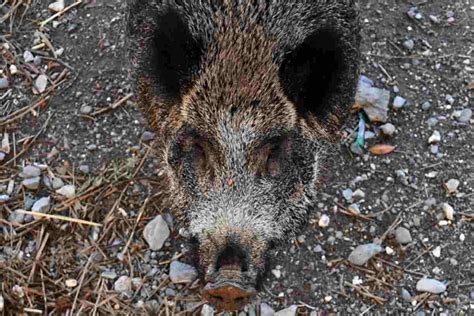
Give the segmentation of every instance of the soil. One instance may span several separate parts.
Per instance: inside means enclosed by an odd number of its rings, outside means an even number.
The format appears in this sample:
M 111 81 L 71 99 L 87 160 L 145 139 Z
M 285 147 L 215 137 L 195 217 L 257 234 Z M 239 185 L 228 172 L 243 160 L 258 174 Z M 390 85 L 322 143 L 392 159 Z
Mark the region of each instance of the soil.
M 347 137 L 328 155 L 320 194 L 309 224 L 298 239 L 272 254 L 271 269 L 281 271 L 268 274 L 260 299 L 277 311 L 292 305 L 298 305 L 301 311 L 382 314 L 417 313 L 474 314 L 474 243 L 473 214 L 474 196 L 473 121 L 459 122 L 453 112 L 473 108 L 473 82 L 472 53 L 474 49 L 474 3 L 465 0 L 441 1 L 359 1 L 363 24 L 363 74 L 375 81 L 375 86 L 391 91 L 392 99 L 398 95 L 408 101 L 400 110 L 390 109 L 388 121 L 397 128 L 393 137 L 378 136 L 378 124 L 368 124 L 368 129 L 376 132 L 376 137 L 367 141 L 367 147 L 383 143 L 395 146 L 395 151 L 387 155 L 373 155 L 366 150 L 362 156 L 354 155 L 349 148 L 358 125 L 358 116 L 354 114 L 343 129 Z M 1 167 L 0 189 L 12 179 L 19 185 L 18 174 L 24 164 L 41 163 L 53 168 L 90 169 L 89 173 L 76 171 L 79 182 L 105 172 L 103 167 L 119 161 L 138 161 L 145 157 L 139 176 L 153 179 L 156 162 L 148 156 L 147 127 L 130 94 L 131 89 L 123 28 L 125 1 L 96 0 L 70 10 L 55 28 L 51 22 L 44 28 L 53 46 L 65 50 L 58 58 L 61 69 L 69 69 L 68 81 L 57 88 L 57 92 L 48 104 L 5 126 L 0 124 L 0 132 L 14 134 L 17 141 L 40 133 L 24 155 L 6 164 L 13 155 L 7 156 Z M 144 193 L 135 192 L 154 183 L 136 180 L 129 186 L 135 191 L 124 195 L 134 201 L 122 206 L 126 215 L 122 226 L 119 214 L 107 227 L 116 234 L 102 231 L 102 260 L 90 263 L 91 249 L 96 243 L 88 239 L 94 229 L 77 227 L 34 221 L 16 228 L 14 238 L 8 219 L 17 204 L 1 204 L 0 291 L 5 301 L 4 313 L 13 314 L 23 308 L 35 309 L 46 315 L 53 310 L 59 311 L 58 299 L 65 296 L 70 304 L 74 300 L 76 312 L 92 313 L 99 292 L 114 298 L 95 309 L 100 313 L 133 314 L 146 309 L 182 311 L 189 307 L 184 302 L 169 305 L 164 298 L 197 293 L 191 288 L 166 282 L 169 266 L 166 262 L 181 251 L 181 240 L 176 230 L 162 251 L 150 252 L 141 236 L 144 225 L 162 210 L 150 210 L 140 219 L 140 199 Z M 62 247 L 75 254 L 71 259 L 56 258 L 58 283 L 68 276 L 80 281 L 83 267 L 87 264 L 86 285 L 76 292 L 63 286 L 43 299 L 34 292 L 43 293 L 41 277 L 54 279 L 53 268 L 48 264 L 30 279 L 17 276 L 25 272 L 11 253 L 20 250 L 25 253 L 25 267 L 30 267 L 33 261 L 45 263 Z M 18 18 L 9 37 L 0 36 L 1 44 L 8 43 L 21 59 L 25 50 L 33 47 L 37 23 L 53 15 L 47 8 L 50 1 L 33 1 L 20 26 Z M 369 243 L 382 236 L 396 219 L 411 232 L 412 242 L 402 247 L 390 232 L 382 244 L 393 249 L 393 254 L 381 253 L 360 268 L 345 260 L 357 245 Z M 0 90 L 1 115 L 5 117 L 36 100 L 29 83 L 20 76 L 15 76 L 8 90 Z M 103 269 L 139 278 L 149 285 L 147 294 L 137 290 L 133 296 L 114 295 L 114 279 L 101 278 L 101 283 L 93 278 Z M 439 295 L 424 295 L 416 290 L 416 284 L 423 276 L 448 283 L 447 290 Z M 342 190 L 362 190 L 365 194 L 351 202 L 359 205 L 362 216 L 349 216 L 343 212 L 352 204 L 343 197 Z M 130 239 L 136 258 L 124 261 L 117 257 L 127 241 L 132 228 L 138 231 Z M 454 219 L 448 225 L 439 226 L 444 219 L 442 203 L 449 203 L 455 210 Z M 452 178 L 460 181 L 458 192 L 448 194 L 444 184 Z M 441 141 L 435 149 L 427 143 L 434 130 L 441 132 Z M 17 305 L 12 287 L 16 284 L 27 291 Z M 319 227 L 318 220 L 324 214 L 330 217 L 329 227 Z M 88 220 L 103 220 L 107 211 L 86 216 Z M 0 24 L 0 33 L 10 34 L 9 22 Z M 411 17 L 406 13 L 416 5 L 420 16 Z M 22 195 L 36 197 L 46 194 L 44 190 Z M 150 279 L 146 265 L 156 269 L 154 277 Z M 107 108 L 125 97 L 126 101 L 114 109 Z M 6 58 L 0 65 L 4 71 L 11 64 Z M 411 50 L 403 43 L 412 39 L 414 46 Z M 402 297 L 402 291 L 409 291 L 411 298 Z M 110 195 L 112 200 L 118 198 L 120 191 Z M 45 234 L 50 236 L 41 249 Z M 105 113 L 90 114 L 105 108 Z M 43 55 L 52 57 L 46 48 Z M 432 251 L 440 246 L 441 254 Z

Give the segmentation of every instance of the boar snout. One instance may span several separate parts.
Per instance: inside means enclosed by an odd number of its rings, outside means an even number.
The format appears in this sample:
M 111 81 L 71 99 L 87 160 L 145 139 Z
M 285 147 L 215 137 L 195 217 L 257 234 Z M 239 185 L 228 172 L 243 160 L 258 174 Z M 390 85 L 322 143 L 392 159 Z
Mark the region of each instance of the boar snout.
M 207 280 L 209 281 L 203 290 L 202 295 L 206 299 L 219 310 L 224 310 L 229 311 L 241 309 L 253 299 L 256 295 L 256 291 L 254 287 L 248 284 L 247 276 L 248 272 L 248 256 L 242 248 L 237 245 L 229 245 L 218 255 L 214 269 L 215 272 L 207 275 Z

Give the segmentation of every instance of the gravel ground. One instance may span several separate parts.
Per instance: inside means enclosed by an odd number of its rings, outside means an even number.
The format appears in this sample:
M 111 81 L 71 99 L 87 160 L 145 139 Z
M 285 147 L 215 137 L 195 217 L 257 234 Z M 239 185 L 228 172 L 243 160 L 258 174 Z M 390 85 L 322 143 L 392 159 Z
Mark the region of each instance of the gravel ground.
M 60 312 L 112 314 L 175 313 L 201 310 L 198 281 L 194 281 L 193 269 L 170 259 L 186 262 L 182 240 L 166 210 L 160 210 L 153 201 L 153 181 L 156 171 L 151 145 L 154 135 L 148 131 L 130 93 L 123 29 L 124 0 L 109 1 L 97 0 L 70 9 L 40 29 L 37 24 L 54 14 L 48 7 L 51 1 L 32 1 L 20 24 L 20 16 L 0 22 L 0 41 L 3 58 L 0 62 L 0 135 L 4 141 L 0 150 L 0 310 L 10 316 L 20 311 L 44 314 Z M 355 149 L 353 145 L 360 119 L 355 113 L 343 129 L 347 136 L 327 157 L 320 195 L 309 225 L 296 240 L 275 253 L 264 291 L 260 295 L 262 311 L 272 308 L 277 311 L 287 308 L 288 314 L 374 313 L 393 314 L 405 313 L 457 315 L 474 313 L 474 230 L 473 96 L 474 4 L 468 0 L 438 1 L 397 1 L 360 1 L 363 24 L 363 74 L 372 80 L 375 87 L 391 92 L 386 126 L 366 119 L 365 148 Z M 156 232 L 148 230 L 146 224 L 152 220 L 166 228 Z M 57 219 L 32 216 L 31 211 L 65 216 Z M 42 85 L 42 74 L 50 78 L 44 91 Z M 0 10 L 0 18 L 12 8 L 4 5 Z M 205 305 L 200 313 L 213 314 Z M 368 243 L 367 249 L 355 248 Z M 73 222 L 80 218 L 88 223 Z

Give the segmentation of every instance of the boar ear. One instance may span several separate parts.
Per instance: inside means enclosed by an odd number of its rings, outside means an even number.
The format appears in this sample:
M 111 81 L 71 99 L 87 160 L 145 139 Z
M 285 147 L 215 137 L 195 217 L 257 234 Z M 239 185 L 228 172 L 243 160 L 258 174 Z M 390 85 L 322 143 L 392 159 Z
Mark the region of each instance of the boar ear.
M 333 27 L 323 27 L 309 35 L 298 45 L 287 53 L 283 59 L 280 69 L 280 78 L 285 93 L 296 106 L 300 115 L 306 118 L 312 115 L 319 121 L 326 124 L 334 123 L 334 118 L 341 118 L 353 101 L 358 73 L 358 49 L 355 36 L 344 36 L 342 31 Z
M 190 84 L 194 74 L 198 71 L 199 62 L 203 52 L 202 42 L 191 33 L 186 14 L 177 3 L 173 7 L 162 5 L 156 8 L 148 4 L 148 1 L 138 1 L 134 3 L 142 9 L 130 9 L 131 14 L 128 18 L 128 28 L 133 42 L 131 51 L 138 82 L 143 78 L 152 84 L 154 94 L 164 100 L 174 101 L 179 98 Z

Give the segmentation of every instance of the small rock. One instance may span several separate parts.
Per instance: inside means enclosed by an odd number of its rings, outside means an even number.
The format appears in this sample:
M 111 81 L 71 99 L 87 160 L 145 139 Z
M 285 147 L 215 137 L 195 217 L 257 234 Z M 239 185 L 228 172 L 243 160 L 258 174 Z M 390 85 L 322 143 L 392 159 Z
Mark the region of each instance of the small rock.
M 50 210 L 51 202 L 50 197 L 43 197 L 34 203 L 32 207 L 32 211 L 35 212 L 41 213 L 45 213 Z
M 434 23 L 436 24 L 440 23 L 440 20 L 438 16 L 433 15 L 429 15 L 429 19 Z
M 117 278 L 117 275 L 115 271 L 104 271 L 101 273 L 101 277 L 108 279 L 113 280 Z
M 57 190 L 63 187 L 64 185 L 64 183 L 62 179 L 58 177 L 54 177 L 49 180 L 51 180 L 51 184 L 53 189 Z
M 342 194 L 343 196 L 346 201 L 350 202 L 352 201 L 353 191 L 349 188 L 344 190 L 343 189 Z
M 351 152 L 359 156 L 362 156 L 363 154 L 363 150 L 358 144 L 354 142 L 354 143 L 351 144 L 350 148 Z
M 433 256 L 437 258 L 440 258 L 441 254 L 441 248 L 442 247 L 438 246 L 432 251 Z
M 434 117 L 432 117 L 428 119 L 427 122 L 427 123 L 429 127 L 433 127 L 437 125 L 438 123 L 438 119 Z
M 75 186 L 73 185 L 66 185 L 60 188 L 61 189 L 56 190 L 56 194 L 57 193 L 68 198 L 70 198 L 74 197 L 76 193 L 75 190 Z
M 147 224 L 145 228 L 143 233 L 144 237 L 148 244 L 151 250 L 156 251 L 162 248 L 164 243 L 168 238 L 170 234 L 170 231 L 168 226 L 162 215 L 158 215 L 158 216 Z
M 452 206 L 447 203 L 443 203 L 442 206 L 443 211 L 446 219 L 453 221 L 454 219 L 454 210 Z
M 40 177 L 32 177 L 34 178 L 29 178 L 25 179 L 22 181 L 22 185 L 26 188 L 30 190 L 35 190 L 39 188 L 40 182 Z
M 383 124 L 385 125 L 380 126 L 380 128 L 383 134 L 384 134 L 391 137 L 395 133 L 396 129 L 394 125 L 390 123 Z
M 449 94 L 447 94 L 445 99 L 447 103 L 448 102 L 451 106 L 452 105 L 455 103 L 455 100 L 453 96 Z
M 155 133 L 147 131 L 145 131 L 142 136 L 142 140 L 145 141 L 150 141 L 155 139 Z
M 170 266 L 170 271 L 169 276 L 172 282 L 176 284 L 183 283 L 190 283 L 196 279 L 197 277 L 197 272 L 195 268 L 187 264 L 183 263 L 179 261 L 172 261 L 171 265 Z
M 30 178 L 37 177 L 41 175 L 41 171 L 38 167 L 30 165 L 26 166 L 25 166 L 20 174 L 20 177 L 25 178 Z
M 351 204 L 347 209 L 352 213 L 356 215 L 360 214 L 360 208 L 358 204 L 354 203 L 355 204 Z
M 420 280 L 416 283 L 416 287 L 417 291 L 423 292 L 427 292 L 435 294 L 439 294 L 445 292 L 447 288 L 445 284 L 439 281 L 432 279 L 425 278 Z
M 3 78 L 5 77 L 1 78 L 0 79 L 0 89 L 7 89 L 9 86 L 9 82 L 8 78 Z
M 444 184 L 446 190 L 448 194 L 454 194 L 458 192 L 458 188 L 460 184 L 460 181 L 456 179 L 450 179 L 449 181 Z
M 355 248 L 351 253 L 348 258 L 348 259 L 351 263 L 359 266 L 364 264 L 375 255 L 383 251 L 382 247 L 380 245 L 373 243 L 369 243 L 371 244 L 360 245 Z
M 407 49 L 411 51 L 411 49 L 412 51 L 415 45 L 415 43 L 412 39 L 408 39 L 403 42 L 403 46 Z
M 3 203 L 4 203 L 10 200 L 10 196 L 6 194 L 0 194 L 0 204 Z
M 386 246 L 385 251 L 388 255 L 391 255 L 395 252 L 394 249 L 390 248 L 392 247 Z
M 365 191 L 364 193 L 361 189 L 357 189 L 357 190 L 353 192 L 352 197 L 357 199 L 361 199 L 365 198 Z
M 373 87 L 368 87 L 364 85 L 360 85 L 357 92 L 356 97 L 356 104 L 360 105 L 368 116 L 371 122 L 386 122 L 388 115 L 388 107 L 390 99 L 390 91 Z
M 276 313 L 275 312 L 272 307 L 265 303 L 262 303 L 260 306 L 260 315 L 263 316 L 272 316 Z
M 87 146 L 87 150 L 92 151 L 98 150 L 97 149 L 97 145 L 95 144 L 91 144 Z
M 432 106 L 430 102 L 429 101 L 425 101 L 422 105 L 422 109 L 425 111 L 429 110 L 431 107 Z
M 89 174 L 90 172 L 90 167 L 87 165 L 80 165 L 79 167 L 79 171 L 80 171 L 84 174 Z
M 441 140 L 441 135 L 439 131 L 434 131 L 432 135 L 430 137 L 428 141 L 429 144 L 435 144 L 440 142 Z
M 401 289 L 401 294 L 404 301 L 406 302 L 410 302 L 412 301 L 412 297 L 408 290 L 407 290 L 404 288 Z
M 34 61 L 34 55 L 29 51 L 25 51 L 23 55 L 24 61 L 27 63 Z
M 55 2 L 54 2 L 49 5 L 48 8 L 53 11 L 55 12 L 59 12 L 63 10 L 65 7 L 65 5 L 64 0 L 60 0 Z
M 14 210 L 9 216 L 9 222 L 13 224 L 21 224 L 23 223 L 25 218 L 25 214 L 22 211 L 24 210 Z
M 271 272 L 275 277 L 276 278 L 278 279 L 281 278 L 281 270 L 276 269 L 272 269 Z
M 430 151 L 433 155 L 437 155 L 439 152 L 439 146 L 437 145 L 432 144 L 434 145 L 430 145 Z
M 399 96 L 396 96 L 394 99 L 393 104 L 393 108 L 395 109 L 399 109 L 403 107 L 406 103 L 406 99 L 403 98 Z
M 212 307 L 209 305 L 206 304 L 202 306 L 201 312 L 201 316 L 213 316 L 215 313 L 213 307 Z
M 376 136 L 374 132 L 370 131 L 365 131 L 364 136 L 365 140 L 367 140 L 375 138 L 375 136 Z
M 470 122 L 470 120 L 472 116 L 472 110 L 470 109 L 465 109 L 461 111 L 459 116 L 457 120 L 460 122 L 466 123 Z
M 324 214 L 323 214 L 320 219 L 319 218 L 318 225 L 321 227 L 325 227 L 329 226 L 330 220 L 329 216 L 328 216 Z
M 39 75 L 35 81 L 35 87 L 39 93 L 43 93 L 46 89 L 48 83 L 48 79 L 47 76 L 43 75 Z
M 77 286 L 78 284 L 77 280 L 73 279 L 69 279 L 65 281 L 65 283 L 66 287 L 71 288 L 73 288 Z
M 80 111 L 82 114 L 86 114 L 86 115 L 91 113 L 92 111 L 92 107 L 88 105 L 84 104 L 83 104 L 80 109 Z
M 411 234 L 410 234 L 409 230 L 404 227 L 398 227 L 395 231 L 395 237 L 398 243 L 403 245 L 406 244 L 410 243 L 412 240 Z
M 298 308 L 298 306 L 294 305 L 291 306 L 285 309 L 279 311 L 275 313 L 275 316 L 295 316 L 297 312 Z
M 4 310 L 4 299 L 2 295 L 0 293 L 0 312 L 3 312 Z
M 114 284 L 114 290 L 120 293 L 124 293 L 129 292 L 132 290 L 132 282 L 130 277 L 126 276 L 121 276 Z

